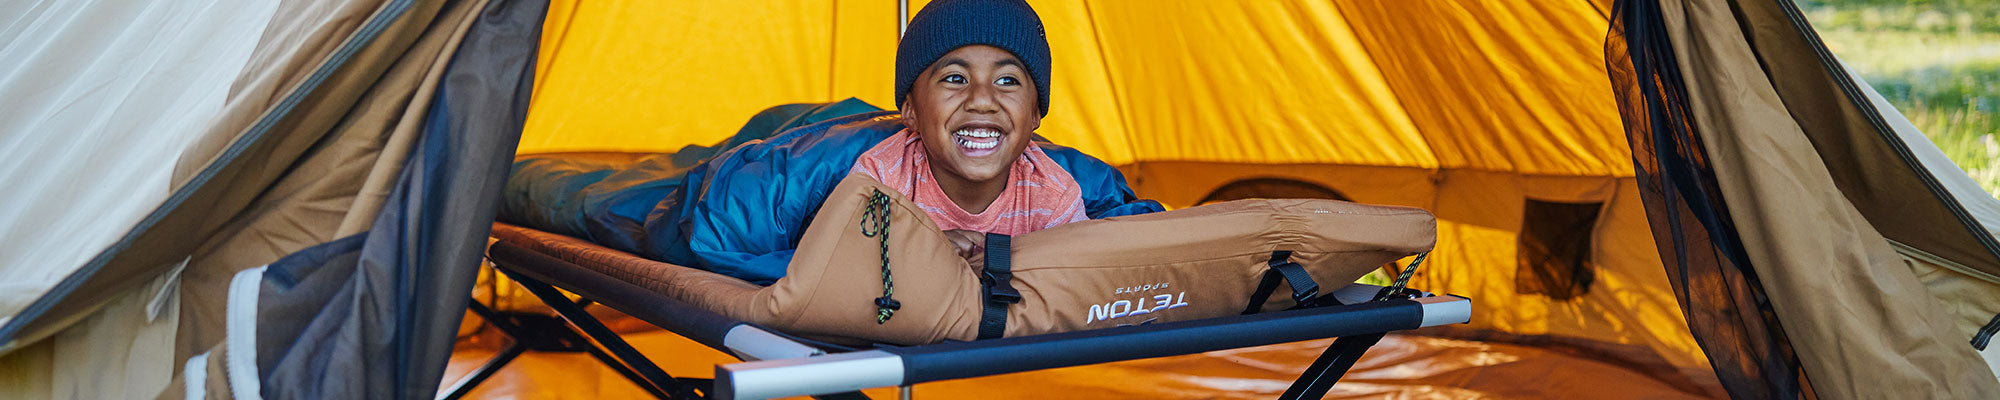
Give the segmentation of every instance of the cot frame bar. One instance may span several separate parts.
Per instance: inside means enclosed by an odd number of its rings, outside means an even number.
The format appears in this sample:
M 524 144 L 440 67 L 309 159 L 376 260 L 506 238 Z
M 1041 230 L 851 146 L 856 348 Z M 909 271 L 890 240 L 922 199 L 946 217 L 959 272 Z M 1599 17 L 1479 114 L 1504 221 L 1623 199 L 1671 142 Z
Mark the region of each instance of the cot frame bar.
M 1448 295 L 1411 299 L 1399 299 L 1169 323 L 986 340 L 879 349 L 823 356 L 718 365 L 713 396 L 724 399 L 768 398 L 856 390 L 1053 368 L 1176 355 L 1334 337 L 1341 337 L 1288 391 L 1289 398 L 1311 398 L 1312 393 L 1324 394 L 1366 350 L 1387 332 L 1431 326 L 1470 322 L 1470 299 Z M 1342 289 L 1373 293 L 1380 288 L 1365 286 Z

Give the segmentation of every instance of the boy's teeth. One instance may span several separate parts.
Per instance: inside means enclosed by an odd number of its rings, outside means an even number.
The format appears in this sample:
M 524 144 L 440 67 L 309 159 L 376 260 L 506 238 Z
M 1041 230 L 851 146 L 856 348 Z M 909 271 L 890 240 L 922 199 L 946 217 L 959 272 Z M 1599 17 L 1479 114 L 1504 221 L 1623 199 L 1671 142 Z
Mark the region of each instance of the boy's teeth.
M 984 128 L 977 128 L 973 129 L 963 129 L 953 133 L 956 134 L 954 135 L 981 138 L 992 138 L 1000 136 L 1000 133 L 996 130 Z
M 991 149 L 997 147 L 999 143 L 996 139 L 1001 136 L 1000 132 L 996 130 L 988 128 L 971 128 L 969 129 L 964 129 L 954 132 L 954 140 L 959 146 L 970 149 L 979 150 Z
M 962 147 L 974 149 L 990 149 L 998 146 L 998 141 L 984 142 L 976 142 L 967 140 L 961 137 L 959 138 L 955 138 L 956 143 Z

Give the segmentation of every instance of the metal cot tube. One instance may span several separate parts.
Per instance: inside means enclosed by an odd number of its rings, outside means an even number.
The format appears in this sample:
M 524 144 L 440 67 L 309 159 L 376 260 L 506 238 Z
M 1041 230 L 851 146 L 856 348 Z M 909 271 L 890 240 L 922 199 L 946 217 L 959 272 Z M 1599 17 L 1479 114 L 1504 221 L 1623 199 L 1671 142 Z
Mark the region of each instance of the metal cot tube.
M 716 392 L 718 398 L 759 398 L 819 394 L 1116 361 L 1175 355 L 1332 337 L 1364 336 L 1428 326 L 1468 322 L 1471 301 L 1458 296 L 1439 296 L 1412 300 L 1398 300 L 1140 326 L 966 342 L 954 342 L 911 347 L 890 348 L 824 356 L 731 364 L 717 367 Z

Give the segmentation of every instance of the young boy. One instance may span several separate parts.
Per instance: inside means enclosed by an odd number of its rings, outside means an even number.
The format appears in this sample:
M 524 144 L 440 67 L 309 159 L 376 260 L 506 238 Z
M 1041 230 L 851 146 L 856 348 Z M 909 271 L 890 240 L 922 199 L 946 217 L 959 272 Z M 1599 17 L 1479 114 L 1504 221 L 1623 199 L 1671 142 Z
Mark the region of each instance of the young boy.
M 920 208 L 950 237 L 961 255 L 978 262 L 984 233 L 1017 235 L 1088 219 L 1077 181 L 1032 141 L 1033 133 L 1048 110 L 1050 58 L 1040 19 L 1028 5 L 1018 0 L 944 0 L 930 3 L 913 18 L 898 49 L 896 95 L 906 128 L 863 153 L 852 169 L 900 190 Z
M 938 0 L 918 12 L 898 50 L 895 94 L 901 113 L 858 111 L 874 108 L 856 100 L 817 105 L 785 105 L 762 112 L 723 147 L 685 149 L 671 157 L 650 157 L 630 166 L 611 167 L 556 158 L 529 158 L 516 163 L 502 220 L 587 238 L 603 245 L 671 263 L 697 267 L 759 284 L 770 284 L 785 275 L 804 231 L 839 182 L 857 172 L 888 184 L 923 208 L 974 266 L 983 266 L 984 233 L 1018 235 L 1074 221 L 1162 211 L 1159 203 L 1138 198 L 1116 168 L 1076 150 L 1034 140 L 1033 133 L 1048 110 L 1050 55 L 1038 16 L 1021 0 Z

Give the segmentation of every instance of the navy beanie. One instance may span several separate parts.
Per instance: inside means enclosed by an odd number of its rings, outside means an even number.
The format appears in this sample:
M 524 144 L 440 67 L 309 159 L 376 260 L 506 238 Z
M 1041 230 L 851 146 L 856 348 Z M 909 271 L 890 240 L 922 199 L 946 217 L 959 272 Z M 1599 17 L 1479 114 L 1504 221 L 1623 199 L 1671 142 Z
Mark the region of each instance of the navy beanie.
M 1050 52 L 1041 21 L 1032 8 L 1022 0 L 938 0 L 930 3 L 917 13 L 909 23 L 897 51 L 895 101 L 901 108 L 919 75 L 947 53 L 967 45 L 988 45 L 1008 51 L 1021 61 L 1026 68 L 1038 92 L 1041 116 L 1048 114 L 1050 93 Z

